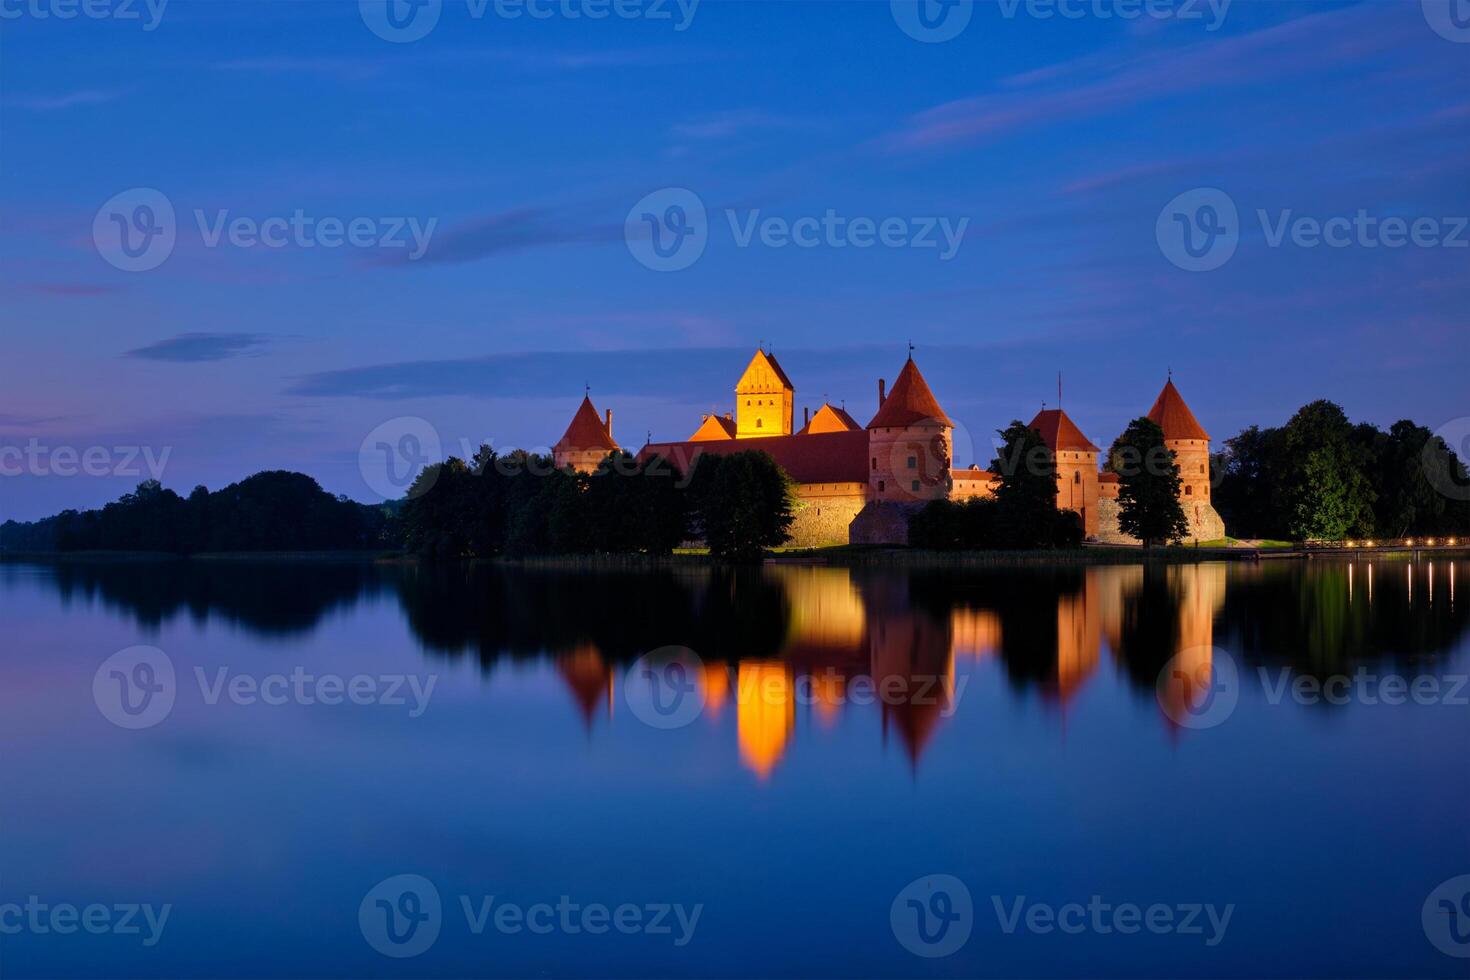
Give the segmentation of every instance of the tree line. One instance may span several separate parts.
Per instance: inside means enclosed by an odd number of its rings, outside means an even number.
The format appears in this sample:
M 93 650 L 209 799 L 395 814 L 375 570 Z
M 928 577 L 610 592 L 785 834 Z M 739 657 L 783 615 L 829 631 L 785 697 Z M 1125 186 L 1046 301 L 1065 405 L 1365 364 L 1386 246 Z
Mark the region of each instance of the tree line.
M 1453 449 L 1427 428 L 1408 420 L 1397 421 L 1385 432 L 1370 423 L 1352 424 L 1338 404 L 1319 399 L 1303 407 L 1280 428 L 1250 427 L 1228 440 L 1211 461 L 1214 503 L 1232 536 L 1299 540 L 1470 534 L 1470 475 Z
M 518 451 L 502 456 L 486 446 L 469 461 L 452 458 L 424 469 L 410 488 L 399 518 L 404 549 L 421 556 L 444 559 L 588 554 L 592 553 L 666 555 L 685 541 L 704 540 L 713 556 L 745 561 L 785 542 L 794 516 L 794 486 L 785 472 L 764 452 L 748 451 L 726 455 L 704 454 L 687 476 L 671 463 L 657 456 L 641 462 L 621 450 L 609 454 L 593 474 L 555 468 L 550 459 Z
M 310 476 L 284 471 L 264 471 L 213 493 L 199 485 L 186 498 L 152 480 L 141 483 L 136 490 L 97 510 L 70 510 L 30 524 L 8 521 L 0 526 L 0 548 L 15 551 L 127 551 L 187 554 L 210 552 L 236 552 L 380 549 L 389 546 L 390 511 L 327 494 Z
M 398 549 L 424 557 L 451 559 L 604 553 L 666 555 L 683 542 L 704 541 L 716 557 L 746 561 L 786 542 L 795 512 L 794 485 L 769 455 L 756 449 L 728 455 L 705 453 L 687 475 L 661 457 L 641 462 L 624 452 L 612 452 L 593 475 L 556 469 L 549 457 L 519 452 L 498 454 L 486 446 L 468 460 L 452 458 L 422 470 L 404 499 L 373 507 L 330 495 L 305 474 L 267 471 L 213 492 L 199 485 L 185 498 L 151 480 L 100 510 L 69 510 L 38 522 L 0 524 L 0 549 L 15 551 L 139 551 L 173 553 Z M 1470 534 L 1470 474 L 1452 449 L 1426 428 L 1404 420 L 1383 431 L 1369 424 L 1352 425 L 1338 405 L 1320 400 L 1303 407 L 1281 428 L 1250 427 L 1231 439 L 1210 460 L 1214 504 L 1235 537 L 1305 539 Z M 1015 420 L 1002 432 L 990 470 L 1000 478 L 993 499 L 931 501 L 909 520 L 910 545 L 935 549 L 1074 548 L 1083 536 L 1078 514 L 1057 508 L 1056 463 L 1036 431 Z M 1104 467 L 1118 474 L 1120 528 L 1151 545 L 1179 539 L 1187 528 L 1179 502 L 1180 469 L 1157 424 L 1136 418 L 1109 450 Z

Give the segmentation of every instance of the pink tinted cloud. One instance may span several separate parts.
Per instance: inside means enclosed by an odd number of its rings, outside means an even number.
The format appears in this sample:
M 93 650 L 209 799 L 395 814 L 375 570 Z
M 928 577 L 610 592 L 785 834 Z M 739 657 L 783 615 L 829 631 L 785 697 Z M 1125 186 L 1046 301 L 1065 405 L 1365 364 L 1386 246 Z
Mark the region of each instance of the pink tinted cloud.
M 1223 86 L 1277 82 L 1294 75 L 1363 63 L 1364 59 L 1394 50 L 1412 28 L 1422 28 L 1422 24 L 1405 26 L 1403 18 L 1387 16 L 1379 9 L 1362 9 L 1314 14 L 1242 35 L 1216 38 L 1123 61 L 1094 55 L 1015 76 L 1001 82 L 1005 91 L 954 100 L 914 114 L 903 127 L 883 138 L 879 144 L 891 152 L 923 151 L 989 138 L 1018 129 L 1106 113 L 1137 104 Z

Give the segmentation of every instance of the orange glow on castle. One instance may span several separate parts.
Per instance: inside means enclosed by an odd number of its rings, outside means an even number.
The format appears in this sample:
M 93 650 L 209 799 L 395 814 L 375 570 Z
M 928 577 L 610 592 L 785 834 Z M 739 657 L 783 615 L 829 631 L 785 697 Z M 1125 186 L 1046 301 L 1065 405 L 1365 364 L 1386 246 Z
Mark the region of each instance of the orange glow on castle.
M 908 516 L 929 500 L 988 497 L 1000 483 L 995 474 L 977 467 L 953 468 L 953 424 L 910 354 L 891 386 L 879 379 L 877 411 L 863 427 L 844 408 L 826 401 L 795 427 L 795 386 L 772 352 L 757 350 L 736 382 L 734 411 L 703 416 L 683 442 L 648 442 L 636 453 L 640 461 L 659 455 L 686 472 L 705 453 L 727 454 L 752 449 L 764 451 L 788 473 L 795 485 L 796 506 L 789 542 L 802 548 L 851 543 L 906 544 Z M 1114 543 L 1132 543 L 1118 528 L 1118 482 L 1116 474 L 1099 471 L 1100 450 L 1061 408 L 1041 410 L 1029 423 L 1055 458 L 1058 487 L 1057 507 L 1077 513 L 1085 538 Z M 1180 499 L 1188 524 L 1187 542 L 1223 538 L 1225 527 L 1210 502 L 1209 438 L 1170 379 L 1146 415 L 1163 429 L 1166 446 L 1175 453 L 1181 473 Z M 588 394 L 553 450 L 555 466 L 591 474 L 608 454 L 621 448 L 613 438 L 611 410 L 600 417 Z

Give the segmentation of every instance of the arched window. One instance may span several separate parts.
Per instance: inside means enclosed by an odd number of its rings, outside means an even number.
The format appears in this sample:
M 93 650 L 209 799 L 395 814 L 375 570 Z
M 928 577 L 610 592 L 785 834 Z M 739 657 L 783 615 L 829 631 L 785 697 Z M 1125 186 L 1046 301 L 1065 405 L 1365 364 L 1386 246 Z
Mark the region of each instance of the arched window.
M 763 427 L 763 420 L 757 417 L 756 422 L 756 427 L 759 428 Z
M 1185 496 L 1192 496 L 1192 486 L 1186 484 L 1185 489 Z
M 1074 484 L 1080 484 L 1081 481 L 1080 476 L 1080 471 L 1076 471 L 1078 472 L 1074 472 Z

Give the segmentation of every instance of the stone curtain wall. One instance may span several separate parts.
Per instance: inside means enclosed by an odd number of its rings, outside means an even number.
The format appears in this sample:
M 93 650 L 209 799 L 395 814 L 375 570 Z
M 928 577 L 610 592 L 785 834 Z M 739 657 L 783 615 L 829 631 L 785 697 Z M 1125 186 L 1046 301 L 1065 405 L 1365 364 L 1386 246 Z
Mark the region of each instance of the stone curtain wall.
M 1221 540 L 1225 535 L 1225 527 L 1222 520 L 1211 504 L 1184 502 L 1183 507 L 1189 528 L 1184 540 L 1185 544 Z M 1139 544 L 1138 540 L 1121 532 L 1118 525 L 1119 504 L 1117 498 L 1104 496 L 1098 500 L 1098 522 L 1097 541 L 1109 544 Z
M 794 508 L 795 518 L 791 526 L 788 547 L 820 547 L 849 544 L 849 525 L 866 504 L 866 485 L 859 483 L 838 483 L 834 484 L 804 484 L 797 487 L 797 502 Z

